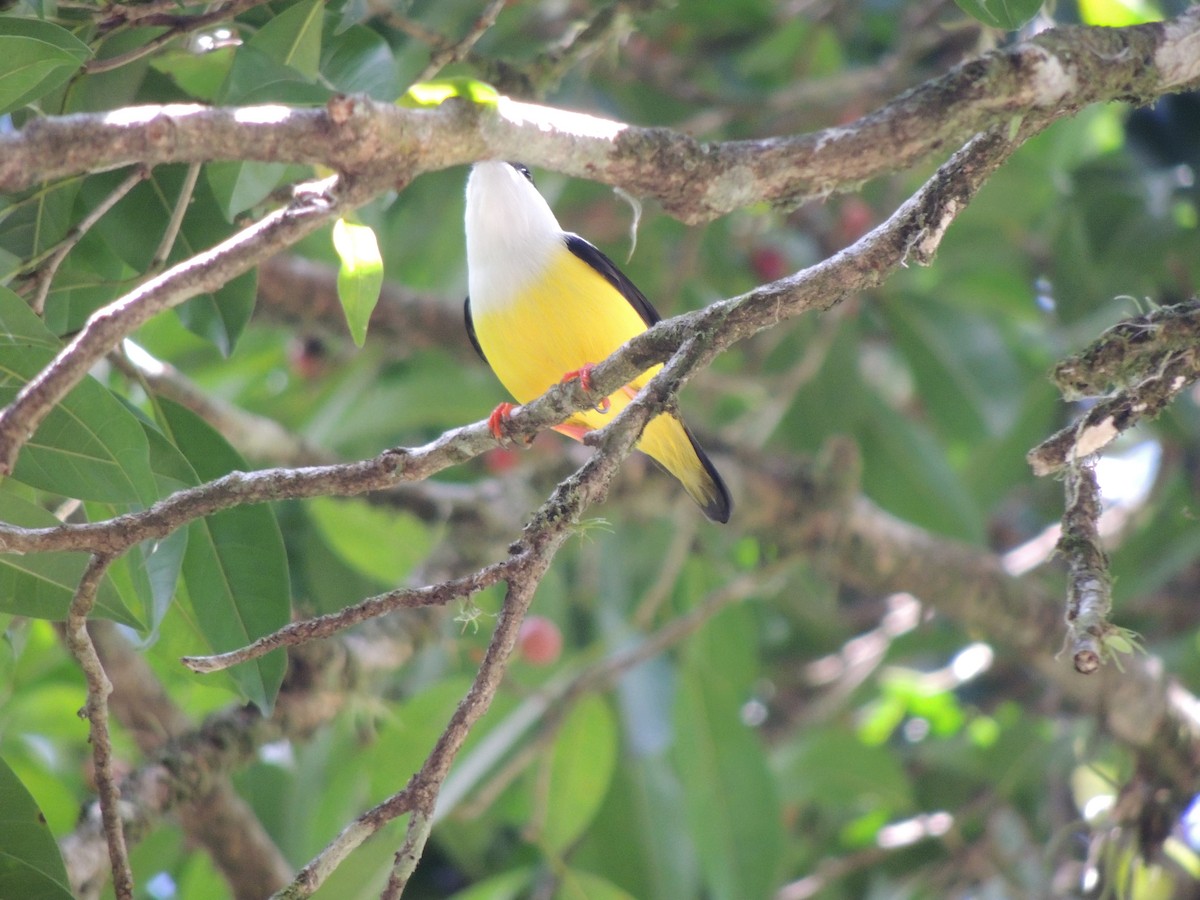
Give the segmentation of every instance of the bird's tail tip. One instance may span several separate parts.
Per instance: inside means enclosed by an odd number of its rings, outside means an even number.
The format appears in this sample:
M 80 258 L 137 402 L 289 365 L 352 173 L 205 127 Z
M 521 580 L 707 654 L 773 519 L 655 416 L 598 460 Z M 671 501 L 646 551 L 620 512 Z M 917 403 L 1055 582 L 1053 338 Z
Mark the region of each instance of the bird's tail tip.
M 686 490 L 709 520 L 725 525 L 731 519 L 733 504 L 729 491 L 724 481 L 706 453 L 688 429 L 686 432 L 702 468 L 702 473 L 697 473 L 700 477 L 684 484 Z

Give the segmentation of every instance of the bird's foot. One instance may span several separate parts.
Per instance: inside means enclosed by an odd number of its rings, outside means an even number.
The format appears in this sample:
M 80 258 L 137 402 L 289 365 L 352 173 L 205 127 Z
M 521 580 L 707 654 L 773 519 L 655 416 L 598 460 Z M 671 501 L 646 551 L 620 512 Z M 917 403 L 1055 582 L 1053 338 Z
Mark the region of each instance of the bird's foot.
M 577 378 L 585 392 L 591 393 L 592 389 L 591 380 L 591 373 L 594 368 L 594 364 L 588 363 L 578 369 L 565 373 L 559 383 L 564 383 Z M 611 402 L 608 397 L 604 397 L 596 404 L 595 409 L 602 414 L 607 413 L 611 407 Z
M 488 420 L 488 428 L 492 435 L 499 441 L 508 444 L 509 440 L 505 432 L 512 410 L 517 407 L 511 402 L 502 402 L 492 412 Z

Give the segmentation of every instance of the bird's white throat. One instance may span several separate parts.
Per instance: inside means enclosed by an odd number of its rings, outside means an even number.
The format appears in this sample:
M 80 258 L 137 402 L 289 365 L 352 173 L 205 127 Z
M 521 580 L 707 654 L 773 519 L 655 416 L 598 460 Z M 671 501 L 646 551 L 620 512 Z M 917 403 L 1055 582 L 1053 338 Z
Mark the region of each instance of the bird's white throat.
M 562 229 L 548 204 L 528 179 L 508 162 L 479 162 L 472 168 L 467 184 L 465 221 L 469 290 L 473 312 L 478 315 L 507 305 L 524 289 L 539 278 L 556 253 L 567 252 Z

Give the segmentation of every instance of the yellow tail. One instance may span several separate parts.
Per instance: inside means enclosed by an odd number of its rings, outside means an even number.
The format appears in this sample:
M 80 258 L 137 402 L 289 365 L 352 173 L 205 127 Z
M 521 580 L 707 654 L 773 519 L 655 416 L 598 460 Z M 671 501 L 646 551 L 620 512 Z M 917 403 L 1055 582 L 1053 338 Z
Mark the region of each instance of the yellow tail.
M 637 447 L 657 462 L 679 481 L 709 519 L 725 524 L 731 516 L 732 503 L 727 487 L 704 451 L 681 420 L 666 412 L 652 420 L 645 429 Z

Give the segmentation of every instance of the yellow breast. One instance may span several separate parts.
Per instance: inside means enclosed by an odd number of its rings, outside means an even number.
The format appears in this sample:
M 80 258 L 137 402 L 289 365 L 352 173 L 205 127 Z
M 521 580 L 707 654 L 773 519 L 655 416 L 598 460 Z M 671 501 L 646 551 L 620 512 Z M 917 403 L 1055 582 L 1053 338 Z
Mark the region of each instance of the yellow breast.
M 509 299 L 490 298 L 478 307 L 471 301 L 475 333 L 490 366 L 509 392 L 522 404 L 533 400 L 566 374 L 589 363 L 600 363 L 625 342 L 646 329 L 645 323 L 628 301 L 597 272 L 564 247 L 552 256 L 542 273 Z M 613 407 L 606 416 L 593 412 L 584 413 L 574 420 L 593 428 L 600 427 L 629 402 L 620 391 L 611 397 Z M 656 366 L 631 383 L 637 389 L 661 367 Z

